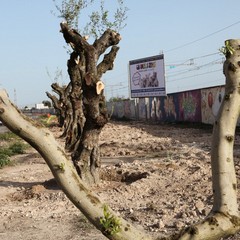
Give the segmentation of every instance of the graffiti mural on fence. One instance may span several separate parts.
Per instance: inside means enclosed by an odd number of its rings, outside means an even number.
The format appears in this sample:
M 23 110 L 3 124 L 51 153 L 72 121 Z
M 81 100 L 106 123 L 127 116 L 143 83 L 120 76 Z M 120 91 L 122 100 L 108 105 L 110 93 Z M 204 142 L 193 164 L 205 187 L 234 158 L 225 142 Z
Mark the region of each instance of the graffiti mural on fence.
M 115 105 L 117 110 L 117 114 L 118 118 L 123 118 L 125 114 L 124 113 L 124 102 L 122 101 L 120 102 L 116 102 Z
M 123 118 L 124 114 L 124 102 L 120 101 L 122 102 L 108 102 L 107 105 L 108 112 L 111 118 Z
M 166 97 L 159 97 L 157 98 L 156 99 L 156 107 L 155 112 L 156 110 L 155 115 L 156 113 L 156 119 L 160 120 L 161 118 L 162 120 L 162 116 L 161 103 L 161 98 L 163 103 L 163 99 Z
M 201 91 L 199 90 L 193 90 L 195 91 L 190 91 L 179 93 L 178 92 L 179 114 L 179 121 L 197 122 L 201 122 Z
M 107 110 L 110 117 L 112 117 L 114 114 L 114 109 L 113 102 L 107 102 Z
M 120 118 L 126 117 L 132 119 L 139 119 L 143 120 L 150 119 L 159 121 L 174 122 L 180 121 L 191 122 L 200 122 L 208 124 L 213 124 L 218 112 L 225 93 L 225 89 L 223 85 L 210 88 L 202 89 L 170 94 L 165 97 L 161 97 L 141 98 L 135 101 L 133 100 L 122 101 L 120 102 L 108 103 L 108 111 L 111 112 L 112 110 L 112 105 L 114 105 L 113 110 L 113 117 Z M 240 124 L 240 119 L 238 122 L 238 127 Z
M 145 98 L 145 102 L 146 116 L 147 119 L 150 119 L 151 118 L 150 114 L 151 116 L 151 99 L 153 98 Z
M 137 118 L 136 113 L 136 109 L 135 100 L 130 100 L 132 101 L 128 100 L 129 101 L 130 101 L 131 116 L 131 119 L 136 119 Z
M 123 102 L 124 104 L 124 116 L 125 118 L 129 118 L 130 120 L 131 116 L 131 110 L 130 106 L 131 102 L 129 101 L 125 101 Z
M 124 103 L 124 117 L 126 118 L 130 118 L 128 119 L 133 118 L 132 115 L 132 113 L 131 113 L 133 109 L 131 109 L 131 102 L 135 102 L 133 101 L 128 101 L 130 100 L 122 102 Z
M 119 119 L 123 118 L 132 119 L 136 119 L 135 106 L 135 101 L 133 100 L 123 100 L 125 101 L 113 102 L 107 102 L 107 106 L 108 112 L 111 118 L 115 118 Z
M 218 87 L 210 88 L 201 90 L 201 94 L 202 122 L 205 123 L 209 124 L 213 124 L 218 112 L 223 98 L 225 93 L 225 89 L 224 86 L 220 86 Z
M 152 98 L 149 98 L 149 118 L 151 119 L 155 119 L 156 115 L 156 106 L 155 108 L 156 103 L 156 99 L 154 97 L 150 97 Z
M 171 94 L 166 97 L 157 97 L 156 102 L 156 117 L 158 119 L 156 120 L 173 122 L 178 120 L 178 108 L 177 95 L 175 94 Z
M 139 98 L 138 106 L 139 112 L 139 119 L 146 119 L 146 109 L 145 98 Z
M 164 112 L 165 116 L 168 121 L 176 121 L 178 120 L 177 109 L 178 109 L 177 94 L 173 94 L 171 95 L 170 95 L 164 98 Z

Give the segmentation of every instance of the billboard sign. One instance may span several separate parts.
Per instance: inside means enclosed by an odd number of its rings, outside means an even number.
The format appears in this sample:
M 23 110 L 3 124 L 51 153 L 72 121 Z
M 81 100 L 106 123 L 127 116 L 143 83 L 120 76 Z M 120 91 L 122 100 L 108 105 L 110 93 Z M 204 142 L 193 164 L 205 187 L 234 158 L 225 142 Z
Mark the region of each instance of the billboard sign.
M 165 80 L 164 67 L 164 54 L 150 57 L 135 60 L 129 61 L 130 88 L 131 98 L 148 97 L 165 96 L 166 94 Z

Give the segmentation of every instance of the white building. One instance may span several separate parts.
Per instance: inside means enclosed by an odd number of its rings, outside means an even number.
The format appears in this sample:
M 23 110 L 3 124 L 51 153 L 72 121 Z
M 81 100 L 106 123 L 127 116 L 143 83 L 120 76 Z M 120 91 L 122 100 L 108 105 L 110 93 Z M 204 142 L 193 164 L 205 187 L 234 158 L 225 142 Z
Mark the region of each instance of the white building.
M 44 105 L 43 103 L 37 103 L 39 104 L 35 104 L 35 109 L 48 109 L 49 107 Z

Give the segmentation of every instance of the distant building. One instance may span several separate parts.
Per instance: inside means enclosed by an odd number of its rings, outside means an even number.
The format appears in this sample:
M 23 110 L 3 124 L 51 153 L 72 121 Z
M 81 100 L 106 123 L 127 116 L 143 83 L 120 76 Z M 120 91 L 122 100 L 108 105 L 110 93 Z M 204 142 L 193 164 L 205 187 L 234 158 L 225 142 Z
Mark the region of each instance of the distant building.
M 37 103 L 39 104 L 35 104 L 35 109 L 49 109 L 49 107 L 44 105 L 43 103 Z

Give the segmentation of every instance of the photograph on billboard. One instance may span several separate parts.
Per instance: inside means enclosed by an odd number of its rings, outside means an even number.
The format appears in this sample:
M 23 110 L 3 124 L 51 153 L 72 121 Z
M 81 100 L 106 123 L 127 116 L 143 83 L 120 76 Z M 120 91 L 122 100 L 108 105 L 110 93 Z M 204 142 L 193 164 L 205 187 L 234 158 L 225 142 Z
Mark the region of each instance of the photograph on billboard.
M 166 94 L 165 82 L 164 65 L 164 56 L 163 54 L 150 57 L 129 61 L 130 88 L 131 98 L 146 97 L 150 97 L 165 96 Z

